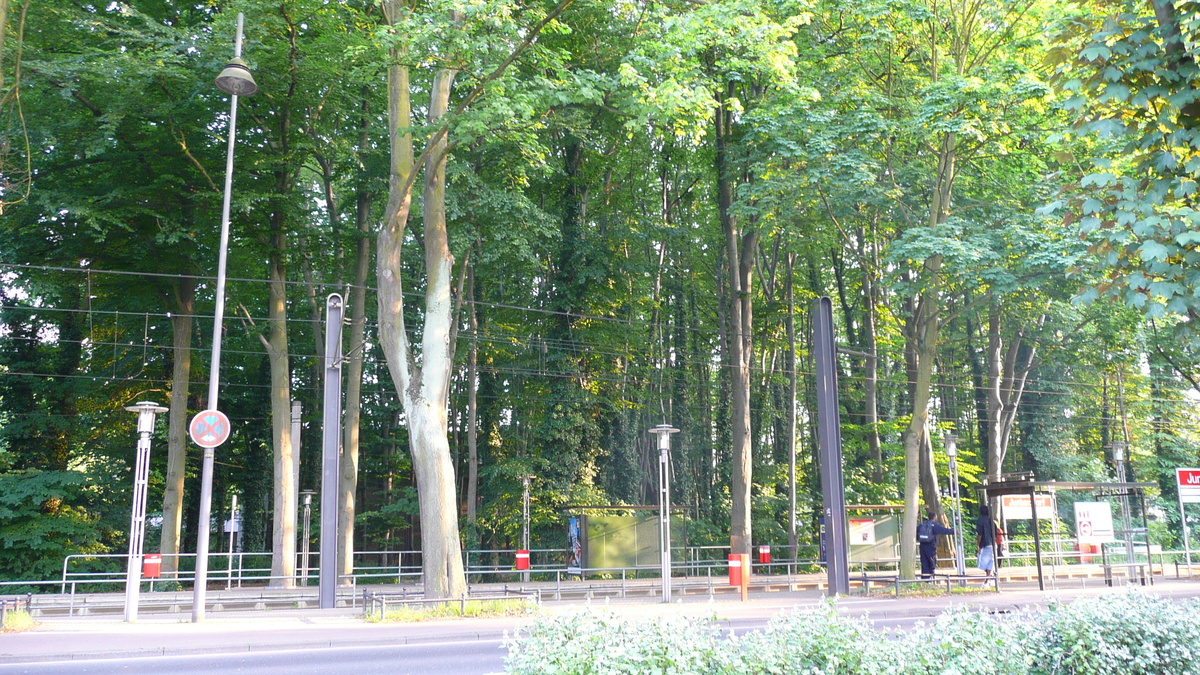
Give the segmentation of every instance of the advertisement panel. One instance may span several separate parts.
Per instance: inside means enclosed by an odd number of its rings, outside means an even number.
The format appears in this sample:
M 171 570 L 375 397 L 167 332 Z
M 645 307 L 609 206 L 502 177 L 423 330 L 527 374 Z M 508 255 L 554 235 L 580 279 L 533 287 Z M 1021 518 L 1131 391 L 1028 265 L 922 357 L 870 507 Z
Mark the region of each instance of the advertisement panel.
M 872 545 L 876 543 L 875 530 L 875 523 L 874 519 L 851 518 L 849 522 L 850 524 L 850 545 Z
M 1080 543 L 1099 544 L 1115 541 L 1111 505 L 1106 502 L 1076 502 L 1074 505 L 1077 537 Z
M 1029 495 L 1014 494 L 1001 496 L 1001 509 L 1004 520 L 1032 520 L 1033 514 Z M 1039 518 L 1050 518 L 1056 511 L 1054 494 L 1036 494 L 1036 502 Z

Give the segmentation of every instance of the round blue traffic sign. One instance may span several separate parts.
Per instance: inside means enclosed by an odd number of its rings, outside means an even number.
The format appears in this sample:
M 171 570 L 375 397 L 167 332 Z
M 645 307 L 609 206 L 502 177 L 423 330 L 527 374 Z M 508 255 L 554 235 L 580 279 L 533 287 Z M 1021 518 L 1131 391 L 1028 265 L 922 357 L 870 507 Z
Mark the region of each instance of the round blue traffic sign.
M 216 410 L 206 410 L 195 415 L 189 425 L 189 435 L 196 444 L 204 448 L 215 448 L 227 440 L 231 432 L 230 419 L 223 413 Z

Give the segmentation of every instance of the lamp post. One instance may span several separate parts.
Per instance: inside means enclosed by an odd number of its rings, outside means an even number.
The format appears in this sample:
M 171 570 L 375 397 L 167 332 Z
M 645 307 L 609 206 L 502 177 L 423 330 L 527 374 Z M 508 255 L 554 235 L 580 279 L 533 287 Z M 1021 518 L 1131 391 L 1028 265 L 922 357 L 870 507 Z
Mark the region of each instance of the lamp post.
M 660 454 L 660 533 L 662 588 L 663 603 L 668 603 L 671 599 L 671 564 L 670 541 L 669 465 L 670 435 L 680 431 L 667 424 L 661 424 L 648 431 L 658 436 L 658 447 Z
M 151 436 L 154 430 L 155 418 L 156 414 L 165 413 L 169 409 L 152 402 L 143 401 L 124 409 L 138 414 L 137 429 L 139 436 L 137 443 L 131 513 L 124 619 L 131 622 L 137 619 L 145 534 Z
M 527 552 L 530 550 L 530 528 L 531 524 L 530 509 L 530 485 L 531 477 L 527 475 L 522 477 L 523 486 L 522 505 L 522 549 Z M 523 582 L 529 583 L 530 579 L 530 573 L 527 569 L 522 575 Z
M 310 553 L 310 532 L 312 499 L 316 492 L 311 490 L 307 490 L 299 492 L 303 499 L 303 526 L 301 546 L 301 565 L 300 586 L 308 586 L 309 559 Z
M 204 448 L 202 465 L 195 577 L 192 613 L 193 623 L 204 620 L 208 564 L 214 455 L 214 448 L 228 437 L 228 420 L 218 412 L 218 389 L 225 294 L 226 269 L 230 219 L 230 209 L 238 98 L 254 94 L 258 88 L 241 55 L 244 16 L 238 13 L 234 58 L 230 60 L 215 81 L 217 88 L 230 95 L 231 103 L 227 144 L 227 155 L 220 235 L 211 364 L 206 410 L 198 414 L 190 426 L 196 441 L 197 419 L 224 419 L 224 436 L 212 444 L 200 443 Z
M 956 571 L 959 576 L 965 576 L 965 561 L 963 548 L 964 542 L 959 481 L 957 462 L 957 437 L 952 431 L 946 433 L 944 437 L 944 447 L 949 458 L 950 486 L 950 494 L 954 503 L 953 512 L 953 522 L 955 549 L 955 557 Z
M 1133 564 L 1132 520 L 1127 488 L 1122 487 L 1120 494 L 1120 505 L 1123 524 L 1126 560 Z M 1119 440 L 1113 442 L 1111 447 L 1113 459 L 1116 467 L 1117 478 L 1120 483 L 1126 483 L 1125 457 L 1127 446 L 1126 442 Z

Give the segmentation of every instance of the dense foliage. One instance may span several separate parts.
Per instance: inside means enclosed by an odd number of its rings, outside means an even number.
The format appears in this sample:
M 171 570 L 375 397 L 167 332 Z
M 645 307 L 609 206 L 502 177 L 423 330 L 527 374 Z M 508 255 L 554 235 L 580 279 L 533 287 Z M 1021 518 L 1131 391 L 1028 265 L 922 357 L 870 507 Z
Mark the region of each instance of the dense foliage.
M 315 489 L 319 475 L 323 297 L 341 291 L 361 318 L 364 344 L 345 342 L 348 362 L 362 359 L 354 410 L 353 546 L 360 551 L 417 549 L 421 538 L 411 435 L 381 347 L 374 243 L 397 206 L 389 203 L 406 137 L 416 166 L 445 158 L 444 214 L 452 271 L 448 445 L 465 548 L 513 549 L 520 539 L 522 478 L 532 476 L 532 548 L 563 548 L 566 513 L 579 506 L 656 502 L 657 452 L 647 428 L 672 423 L 673 501 L 688 511 L 690 543 L 726 544 L 747 494 L 753 544 L 816 543 L 820 502 L 808 309 L 818 295 L 835 299 L 847 501 L 940 508 L 948 469 L 941 434 L 957 431 L 963 495 L 972 504 L 982 476 L 1028 470 L 1047 480 L 1113 479 L 1112 442 L 1128 442 L 1128 478 L 1160 484 L 1148 503 L 1164 548 L 1179 538 L 1172 469 L 1200 464 L 1200 355 L 1195 340 L 1200 226 L 1196 218 L 1197 23 L 1194 1 L 989 0 L 972 4 L 911 0 L 573 0 L 424 0 L 376 2 L 127 0 L 102 4 L 11 1 L 0 15 L 0 485 L 0 579 L 53 576 L 67 553 L 125 550 L 134 442 L 132 402 L 153 399 L 185 414 L 159 418 L 151 474 L 152 549 L 178 520 L 182 551 L 195 549 L 200 458 L 181 426 L 205 405 L 229 100 L 210 83 L 230 55 L 235 13 L 246 13 L 245 54 L 262 91 L 240 101 L 220 402 L 237 429 L 217 457 L 214 522 L 224 521 L 237 494 L 245 550 L 271 549 L 279 481 L 272 472 L 290 397 L 303 405 L 299 488 Z M 427 201 L 437 196 L 416 177 L 399 270 L 407 328 L 415 335 L 425 327 Z M 395 128 L 395 78 L 404 70 L 412 118 Z M 431 91 L 453 73 L 446 115 L 430 120 Z M 442 133 L 446 152 L 424 152 Z
M 1194 614 L 1199 607 L 1194 600 L 1177 602 L 1134 592 L 1109 597 L 1092 598 L 999 616 L 963 609 L 949 611 L 911 631 L 891 633 L 875 629 L 869 619 L 842 616 L 835 604 L 778 615 L 765 629 L 737 637 L 722 637 L 715 620 L 655 619 L 632 620 L 592 611 L 545 619 L 510 640 L 506 672 L 516 675 L 535 674 L 585 675 L 594 673 L 730 675 L 789 674 L 857 675 L 954 673 L 958 675 L 1144 674 L 1181 675 L 1200 672 L 1194 657 L 1200 646 L 1200 623 Z

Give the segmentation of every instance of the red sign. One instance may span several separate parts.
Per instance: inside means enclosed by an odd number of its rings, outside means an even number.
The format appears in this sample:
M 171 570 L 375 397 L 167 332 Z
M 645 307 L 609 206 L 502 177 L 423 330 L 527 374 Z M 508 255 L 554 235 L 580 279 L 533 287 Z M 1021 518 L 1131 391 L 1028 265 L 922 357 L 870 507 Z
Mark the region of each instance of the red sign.
M 196 444 L 204 448 L 214 448 L 222 444 L 229 438 L 231 427 L 228 417 L 222 412 L 215 410 L 207 410 L 199 413 L 194 417 L 189 425 L 189 435 Z
M 1178 491 L 1181 503 L 1200 503 L 1200 468 L 1176 468 Z
M 1179 487 L 1195 487 L 1200 488 L 1200 469 L 1177 468 L 1177 479 Z

